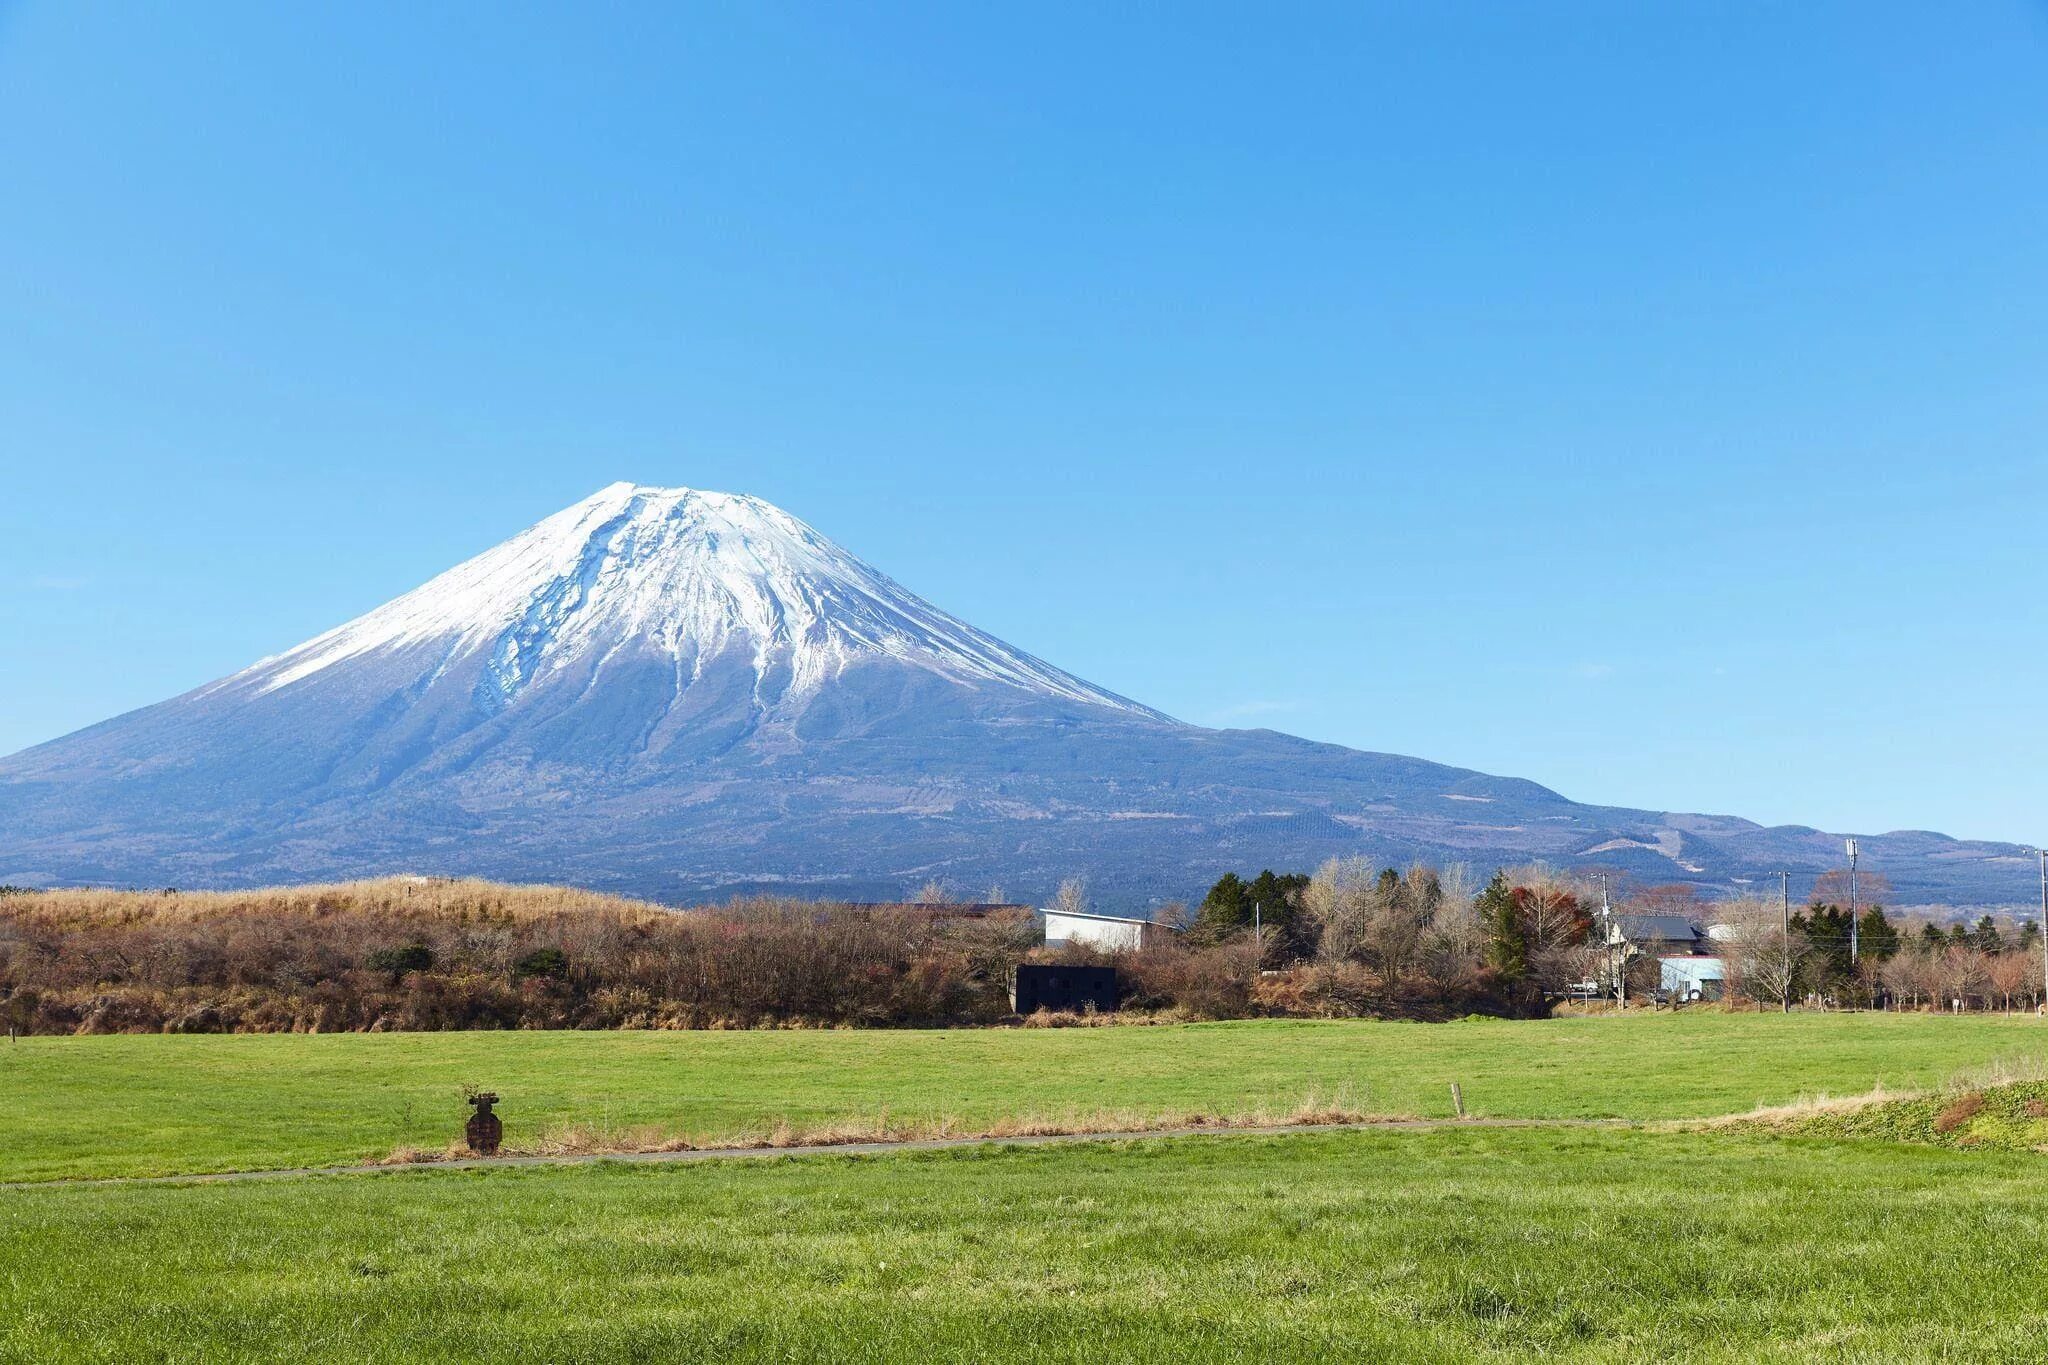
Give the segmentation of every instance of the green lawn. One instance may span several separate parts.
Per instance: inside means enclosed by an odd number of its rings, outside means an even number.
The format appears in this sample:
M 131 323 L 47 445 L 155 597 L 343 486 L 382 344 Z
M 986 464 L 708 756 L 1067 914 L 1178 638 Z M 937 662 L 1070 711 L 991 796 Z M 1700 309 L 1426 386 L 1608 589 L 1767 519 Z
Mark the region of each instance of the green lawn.
M 911 1123 L 950 1118 L 969 1129 L 1020 1114 L 1048 1120 L 1111 1110 L 1137 1116 L 1291 1108 L 1311 1094 L 1377 1114 L 1447 1115 L 1455 1079 L 1475 1115 L 1661 1118 L 1715 1115 L 1820 1091 L 1839 1094 L 1931 1083 L 1996 1058 L 2048 1058 L 2048 1025 L 2031 1018 L 1859 1015 L 1727 1015 L 1697 1010 L 1683 1015 L 1447 1024 L 1265 1021 L 1176 1027 L 1104 1029 L 687 1033 L 461 1033 L 385 1035 L 32 1038 L 0 1047 L 0 1180 L 207 1171 L 350 1162 L 381 1157 L 403 1144 L 439 1149 L 461 1130 L 464 1082 L 498 1090 L 510 1145 L 558 1123 L 604 1129 L 649 1126 L 704 1142 L 842 1121 Z
M 1717 1134 L 1471 1129 L 1430 1132 L 1203 1138 L 878 1157 L 317 1177 L 253 1184 L 0 1190 L 0 1359 L 41 1360 L 1172 1360 L 1187 1359 L 2021 1360 L 2039 1358 L 2048 1329 L 2039 1251 L 2048 1241 L 2048 1165 L 2032 1155 Z

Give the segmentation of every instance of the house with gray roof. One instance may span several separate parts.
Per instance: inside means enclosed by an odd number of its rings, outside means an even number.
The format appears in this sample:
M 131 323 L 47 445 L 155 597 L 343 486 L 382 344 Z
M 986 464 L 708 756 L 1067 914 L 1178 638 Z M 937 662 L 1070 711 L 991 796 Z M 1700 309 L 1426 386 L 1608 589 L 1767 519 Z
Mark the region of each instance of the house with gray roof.
M 1692 954 L 1701 951 L 1708 937 L 1696 922 L 1684 915 L 1659 913 L 1637 914 L 1622 913 L 1612 916 L 1607 939 L 1610 946 L 1627 948 L 1634 954 L 1664 956 Z
M 1647 959 L 1658 963 L 1657 989 L 1674 1000 L 1713 999 L 1720 995 L 1726 974 L 1725 962 L 1712 951 L 1710 935 L 1688 915 L 1668 913 L 1623 913 L 1613 915 L 1608 923 L 1605 941 L 1610 951 L 1604 972 L 1606 991 L 1617 991 L 1622 972 L 1635 976 L 1631 964 Z M 1636 989 L 1649 989 L 1638 977 Z

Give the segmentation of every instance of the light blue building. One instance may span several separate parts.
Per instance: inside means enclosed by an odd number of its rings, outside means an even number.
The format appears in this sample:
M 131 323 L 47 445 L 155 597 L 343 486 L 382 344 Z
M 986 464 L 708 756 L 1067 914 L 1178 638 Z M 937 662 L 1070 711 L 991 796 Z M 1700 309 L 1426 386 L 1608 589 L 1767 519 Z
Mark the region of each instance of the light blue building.
M 1705 956 L 1685 955 L 1660 957 L 1660 986 L 1675 1000 L 1714 1000 L 1720 998 L 1726 982 L 1726 967 L 1723 958 Z

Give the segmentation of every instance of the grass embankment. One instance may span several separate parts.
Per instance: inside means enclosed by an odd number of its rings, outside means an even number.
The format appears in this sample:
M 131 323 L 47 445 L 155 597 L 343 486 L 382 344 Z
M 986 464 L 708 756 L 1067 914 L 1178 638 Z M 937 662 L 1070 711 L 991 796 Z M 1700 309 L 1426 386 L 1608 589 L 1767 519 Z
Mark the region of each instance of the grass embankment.
M 1524 1022 L 1403 1023 L 1262 1021 L 1206 1025 L 1055 1030 L 36 1037 L 0 1047 L 0 1180 L 208 1172 L 378 1160 L 405 1146 L 438 1151 L 461 1130 L 465 1082 L 499 1091 L 508 1147 L 529 1148 L 570 1135 L 593 1147 L 682 1138 L 699 1145 L 839 1128 L 975 1132 L 1040 1123 L 1116 1127 L 1184 1115 L 1285 1114 L 1307 1101 L 1378 1115 L 1448 1116 L 1454 1080 L 1474 1116 L 1683 1118 L 1732 1113 L 1809 1094 L 1924 1087 L 1999 1058 L 2048 1056 L 2048 1028 L 2031 1018 L 1852 1015 L 1734 1015 L 1697 1013 Z
M 1785 1143 L 1749 1135 L 1543 1130 L 1187 1139 L 1111 1145 L 656 1168 L 615 1167 L 314 1178 L 255 1185 L 44 1189 L 0 1195 L 0 1359 L 663 1359 L 1571 1359 L 2009 1360 L 2035 1357 L 2048 1322 L 2039 1291 L 2038 1251 L 2048 1231 L 2039 1158 L 1871 1144 Z
M 2048 1152 L 2048 1081 L 2037 1076 L 2024 1080 L 1962 1076 L 1936 1091 L 1888 1097 L 1881 1093 L 1849 1099 L 1796 1104 L 1737 1119 L 1723 1126 L 1793 1136 L 1875 1139 L 1969 1149 Z

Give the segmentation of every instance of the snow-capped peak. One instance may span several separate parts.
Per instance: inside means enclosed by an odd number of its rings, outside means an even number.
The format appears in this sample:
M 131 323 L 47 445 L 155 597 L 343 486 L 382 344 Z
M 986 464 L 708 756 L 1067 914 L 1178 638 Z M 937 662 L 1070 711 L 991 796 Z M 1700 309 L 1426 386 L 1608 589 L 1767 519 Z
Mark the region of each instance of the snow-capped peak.
M 1056 697 L 1156 717 L 1158 713 L 1087 683 L 939 611 L 779 508 L 751 496 L 620 482 L 606 488 L 366 615 L 255 666 L 227 682 L 274 692 L 360 655 L 431 646 L 446 666 L 485 650 L 487 684 L 507 702 L 536 680 L 573 663 L 602 663 L 621 649 L 656 650 L 691 668 L 730 650 L 750 650 L 757 674 L 788 668 L 787 699 L 805 696 L 862 656 L 888 656 L 965 682 L 992 681 Z

